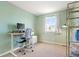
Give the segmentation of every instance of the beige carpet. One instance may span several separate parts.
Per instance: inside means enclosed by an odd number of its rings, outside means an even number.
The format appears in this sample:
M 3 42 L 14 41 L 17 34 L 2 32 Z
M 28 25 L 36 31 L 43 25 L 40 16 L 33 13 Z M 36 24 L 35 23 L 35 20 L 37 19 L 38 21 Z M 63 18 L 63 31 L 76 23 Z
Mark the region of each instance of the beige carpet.
M 26 52 L 26 55 L 21 55 L 23 54 L 16 52 L 18 51 L 14 52 L 19 56 L 17 57 L 66 57 L 66 47 L 65 46 L 55 45 L 43 43 L 38 43 L 35 47 L 34 49 L 33 47 L 34 51 L 35 52 Z M 12 55 L 10 54 L 8 54 L 4 56 L 2 57 L 12 57 Z

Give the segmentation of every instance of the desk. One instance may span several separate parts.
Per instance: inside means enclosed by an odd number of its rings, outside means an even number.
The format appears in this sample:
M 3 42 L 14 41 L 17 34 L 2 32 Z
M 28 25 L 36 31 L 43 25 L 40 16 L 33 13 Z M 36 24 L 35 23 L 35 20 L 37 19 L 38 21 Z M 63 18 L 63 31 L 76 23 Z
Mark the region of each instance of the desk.
M 13 46 L 13 44 L 14 36 L 23 35 L 25 35 L 25 33 L 10 33 L 11 37 L 11 49 L 10 53 L 14 56 L 16 57 L 17 55 L 13 52 L 17 49 L 20 49 L 18 48 L 14 49 Z M 38 43 L 37 42 L 37 36 L 32 36 L 32 40 L 31 38 L 32 42 L 32 44 Z
M 23 35 L 26 33 L 10 33 L 11 37 L 11 49 L 10 53 L 14 56 L 16 57 L 17 55 L 13 52 L 14 50 L 13 46 L 13 42 L 14 36 Z M 16 50 L 16 49 L 15 48 L 15 50 Z

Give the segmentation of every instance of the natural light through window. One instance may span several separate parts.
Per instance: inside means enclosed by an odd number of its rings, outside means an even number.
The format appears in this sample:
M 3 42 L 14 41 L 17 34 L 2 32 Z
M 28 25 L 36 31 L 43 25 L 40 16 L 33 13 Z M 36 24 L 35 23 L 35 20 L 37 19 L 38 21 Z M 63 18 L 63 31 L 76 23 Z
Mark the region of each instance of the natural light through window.
M 49 17 L 46 17 L 45 20 L 45 31 L 48 32 L 55 32 L 57 27 L 57 16 L 53 16 Z

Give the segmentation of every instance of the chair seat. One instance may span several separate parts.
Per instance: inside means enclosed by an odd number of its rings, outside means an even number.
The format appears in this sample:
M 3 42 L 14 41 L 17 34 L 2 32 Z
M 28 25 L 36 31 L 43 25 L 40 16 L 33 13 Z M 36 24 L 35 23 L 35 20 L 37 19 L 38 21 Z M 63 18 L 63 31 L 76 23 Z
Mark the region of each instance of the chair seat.
M 20 38 L 25 40 L 27 38 L 24 37 L 22 37 Z
M 27 41 L 25 39 L 19 42 L 17 43 L 23 43 Z

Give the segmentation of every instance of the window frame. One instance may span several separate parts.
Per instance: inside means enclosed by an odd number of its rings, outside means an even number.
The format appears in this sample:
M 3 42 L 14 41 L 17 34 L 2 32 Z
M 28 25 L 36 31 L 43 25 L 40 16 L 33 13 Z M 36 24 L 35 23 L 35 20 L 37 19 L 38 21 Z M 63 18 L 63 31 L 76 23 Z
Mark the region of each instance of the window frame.
M 45 29 L 45 32 L 58 32 L 56 33 L 60 32 L 59 22 L 59 18 L 58 15 L 53 15 L 51 16 L 46 16 L 45 19 L 45 27 L 44 25 Z M 50 31 L 46 30 L 46 17 L 52 17 L 55 16 L 57 18 L 56 21 L 55 31 Z

